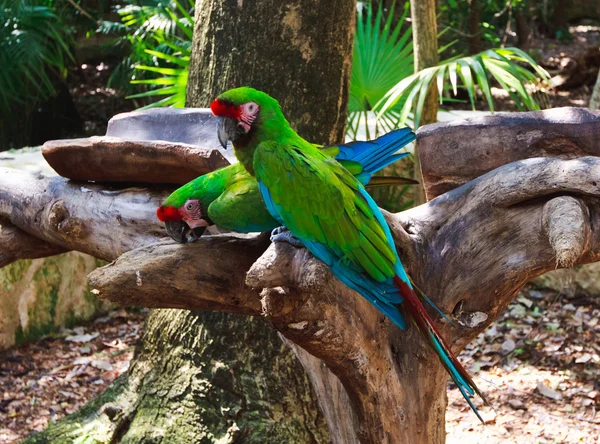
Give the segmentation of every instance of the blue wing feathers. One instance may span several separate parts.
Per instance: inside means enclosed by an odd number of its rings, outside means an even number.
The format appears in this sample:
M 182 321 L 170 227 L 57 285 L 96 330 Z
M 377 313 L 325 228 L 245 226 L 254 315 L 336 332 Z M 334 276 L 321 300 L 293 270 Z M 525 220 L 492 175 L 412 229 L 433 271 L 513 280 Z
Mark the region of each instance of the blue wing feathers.
M 336 157 L 337 160 L 348 160 L 360 163 L 363 168 L 363 172 L 368 174 L 368 178 L 373 174 L 388 165 L 409 154 L 405 153 L 394 154 L 399 150 L 414 140 L 416 136 L 410 128 L 406 127 L 401 129 L 395 130 L 371 141 L 357 141 L 346 144 L 338 145 L 340 152 Z M 366 183 L 361 180 L 361 183 Z

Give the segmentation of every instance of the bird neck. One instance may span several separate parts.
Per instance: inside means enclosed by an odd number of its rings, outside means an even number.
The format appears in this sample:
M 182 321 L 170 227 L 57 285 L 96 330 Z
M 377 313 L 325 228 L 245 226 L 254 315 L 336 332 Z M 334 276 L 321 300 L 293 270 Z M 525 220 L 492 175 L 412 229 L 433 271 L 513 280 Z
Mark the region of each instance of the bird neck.
M 299 137 L 295 131 L 290 127 L 288 122 L 285 120 L 281 122 L 268 121 L 254 127 L 245 135 L 236 140 L 233 145 L 236 157 L 248 172 L 253 176 L 255 175 L 253 164 L 254 154 L 256 149 L 261 143 L 269 141 L 275 141 L 279 143 L 284 143 Z

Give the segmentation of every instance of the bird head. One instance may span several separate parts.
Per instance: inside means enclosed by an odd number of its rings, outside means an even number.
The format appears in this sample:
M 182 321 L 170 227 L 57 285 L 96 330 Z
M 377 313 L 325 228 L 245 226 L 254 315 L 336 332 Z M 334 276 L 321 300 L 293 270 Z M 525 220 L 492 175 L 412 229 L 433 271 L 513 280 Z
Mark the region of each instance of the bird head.
M 262 130 L 268 132 L 270 128 L 274 129 L 282 120 L 287 124 L 277 101 L 265 93 L 249 87 L 241 87 L 226 91 L 220 95 L 211 103 L 210 107 L 214 115 L 219 117 L 218 132 L 218 138 L 223 148 L 227 148 L 227 142 L 232 141 L 236 147 L 248 145 L 254 135 L 258 135 Z
M 205 181 L 207 174 L 185 185 L 172 193 L 157 210 L 157 216 L 159 220 L 165 223 L 165 227 L 168 234 L 172 239 L 179 243 L 184 243 L 194 241 L 201 237 L 207 227 L 213 224 L 206 210 L 208 206 L 206 200 L 206 194 L 200 185 Z

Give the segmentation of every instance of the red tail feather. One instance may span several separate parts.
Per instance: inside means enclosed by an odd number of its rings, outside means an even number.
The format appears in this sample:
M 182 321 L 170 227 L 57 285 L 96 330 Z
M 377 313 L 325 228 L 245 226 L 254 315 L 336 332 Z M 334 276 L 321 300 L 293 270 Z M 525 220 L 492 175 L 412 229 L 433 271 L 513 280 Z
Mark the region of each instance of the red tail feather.
M 407 313 L 428 342 L 437 353 L 431 342 L 430 334 L 438 341 L 451 363 L 472 389 L 487 403 L 487 401 L 475 384 L 470 376 L 461 364 L 435 326 L 434 322 L 431 318 L 418 298 L 414 290 L 397 276 L 394 276 L 394 282 L 398 287 L 404 300 L 403 303 Z M 452 377 L 452 372 L 447 366 L 441 356 L 439 357 L 443 364 Z

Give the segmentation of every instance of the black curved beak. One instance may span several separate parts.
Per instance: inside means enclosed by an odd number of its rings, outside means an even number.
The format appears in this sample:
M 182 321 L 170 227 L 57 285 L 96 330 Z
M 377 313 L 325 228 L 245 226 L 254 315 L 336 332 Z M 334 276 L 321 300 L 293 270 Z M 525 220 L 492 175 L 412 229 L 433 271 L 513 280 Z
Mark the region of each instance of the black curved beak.
M 225 120 L 227 118 L 223 117 L 219 117 L 218 125 L 217 127 L 217 131 L 218 139 L 221 145 L 224 149 L 227 149 L 227 143 L 229 139 L 227 132 Z
M 227 117 L 219 117 L 217 129 L 218 140 L 223 148 L 227 150 L 227 142 L 230 141 L 235 142 L 241 135 L 245 134 L 244 130 L 239 124 L 238 120 L 233 118 Z
M 172 239 L 179 243 L 183 244 L 187 242 L 191 242 L 195 241 L 200 238 L 206 229 L 206 226 L 198 227 L 191 229 L 187 223 L 183 221 L 166 221 L 165 225 L 167 233 Z

